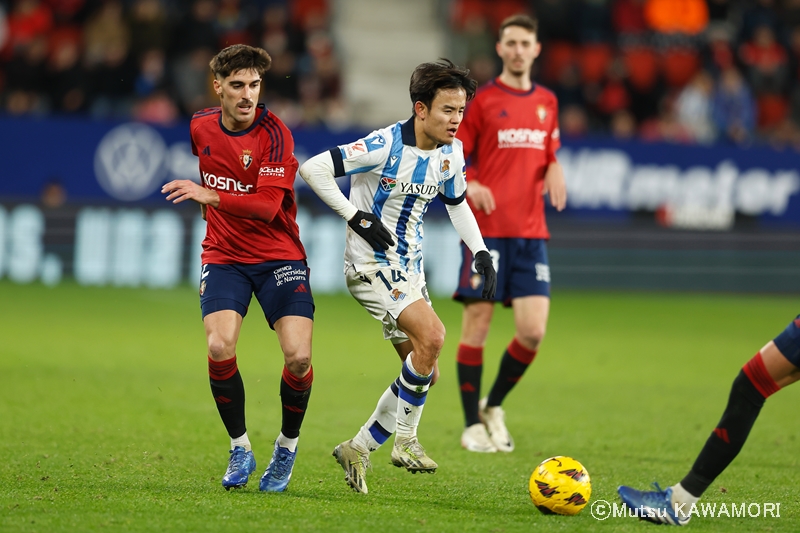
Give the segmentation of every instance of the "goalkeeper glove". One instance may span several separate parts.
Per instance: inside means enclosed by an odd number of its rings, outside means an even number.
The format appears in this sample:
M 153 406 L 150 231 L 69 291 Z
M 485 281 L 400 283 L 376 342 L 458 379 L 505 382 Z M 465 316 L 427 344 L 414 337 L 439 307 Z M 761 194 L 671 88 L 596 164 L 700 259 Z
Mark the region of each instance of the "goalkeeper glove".
M 375 251 L 384 251 L 395 244 L 389 231 L 375 214 L 366 212 L 359 210 L 353 218 L 348 221 L 348 225 L 360 236 L 367 241 Z
M 487 299 L 493 299 L 496 291 L 497 278 L 496 273 L 491 256 L 488 251 L 483 250 L 478 252 L 475 256 L 475 269 L 477 273 L 484 276 L 484 285 L 482 293 L 482 298 Z

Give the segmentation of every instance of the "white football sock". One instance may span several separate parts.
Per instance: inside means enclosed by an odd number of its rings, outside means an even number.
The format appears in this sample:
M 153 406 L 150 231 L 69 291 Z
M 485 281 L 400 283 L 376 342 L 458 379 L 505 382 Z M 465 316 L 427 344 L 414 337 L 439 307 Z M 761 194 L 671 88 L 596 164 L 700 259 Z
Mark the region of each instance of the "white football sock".
M 683 503 L 689 506 L 699 500 L 699 497 L 696 497 L 691 494 L 679 483 L 672 487 L 672 496 L 671 500 L 673 504 L 677 503 L 679 504 Z
M 396 431 L 397 401 L 398 403 L 396 382 L 385 390 L 378 402 L 375 410 L 353 439 L 353 443 L 358 450 L 363 452 L 376 450 Z
M 397 417 L 396 438 L 407 439 L 416 437 L 417 430 L 430 384 L 433 374 L 425 375 L 420 374 L 413 366 L 413 356 L 415 352 L 411 351 L 404 362 L 399 381 L 399 386 L 397 406 Z
M 291 452 L 295 452 L 296 450 L 299 437 L 290 439 L 284 436 L 282 432 L 278 436 L 277 440 L 279 447 L 286 448 Z
M 247 451 L 252 451 L 251 443 L 250 442 L 246 431 L 243 435 L 237 438 L 231 438 L 231 451 L 237 446 L 243 447 Z

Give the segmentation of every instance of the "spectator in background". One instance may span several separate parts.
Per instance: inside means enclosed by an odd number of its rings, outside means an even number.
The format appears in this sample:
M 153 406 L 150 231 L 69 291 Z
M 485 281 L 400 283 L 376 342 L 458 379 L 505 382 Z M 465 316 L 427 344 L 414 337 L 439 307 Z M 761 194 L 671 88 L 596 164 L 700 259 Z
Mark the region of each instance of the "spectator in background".
M 714 90 L 714 81 L 708 72 L 700 70 L 680 92 L 675 103 L 678 121 L 691 135 L 695 142 L 703 144 L 709 144 L 715 140 L 714 124 L 712 118 L 712 101 Z
M 771 26 L 764 24 L 754 27 L 752 39 L 741 45 L 739 49 L 739 57 L 745 69 L 745 73 L 752 88 L 755 93 L 781 93 L 788 78 L 788 57 L 784 48 L 776 41 L 774 32 Z
M 131 40 L 131 52 L 138 60 L 146 53 L 154 49 L 165 50 L 169 47 L 169 39 L 171 35 L 171 29 L 165 8 L 161 0 L 135 0 L 131 7 L 127 23 L 130 30 Z
M 51 38 L 51 50 L 48 62 L 46 83 L 52 111 L 66 113 L 76 113 L 84 110 L 87 104 L 86 85 L 86 75 L 80 63 L 81 52 L 80 45 L 80 33 L 76 31 L 62 34 L 60 38 Z
M 23 44 L 18 44 L 13 57 L 7 68 L 7 89 L 8 93 L 5 104 L 6 110 L 13 114 L 42 113 L 47 110 L 47 102 L 44 96 L 46 59 L 48 50 L 46 36 L 38 35 Z
M 720 139 L 739 145 L 746 145 L 752 141 L 755 124 L 755 105 L 752 94 L 740 72 L 734 67 L 730 67 L 722 73 L 713 98 L 713 119 Z
M 626 141 L 635 137 L 637 133 L 637 127 L 636 120 L 632 113 L 626 109 L 621 109 L 613 114 L 610 120 L 609 130 L 611 135 L 614 139 Z
M 659 104 L 659 112 L 657 116 L 648 119 L 640 125 L 639 136 L 643 141 L 652 142 L 661 142 L 681 144 L 688 144 L 692 142 L 693 138 L 691 132 L 679 120 L 676 108 L 675 99 L 672 95 L 666 95 L 661 100 Z
M 208 88 L 209 79 L 208 66 L 213 54 L 210 48 L 198 47 L 182 55 L 174 62 L 172 77 L 179 106 L 184 116 L 190 116 L 194 111 L 215 105 L 213 98 L 214 94 Z
M 216 18 L 217 7 L 214 0 L 194 0 L 188 13 L 180 19 L 175 29 L 175 37 L 172 43 L 172 53 L 180 60 L 184 59 L 195 51 L 202 48 L 208 49 L 210 54 L 208 60 L 214 55 L 210 51 L 215 49 L 217 40 L 214 31 L 214 22 Z M 207 70 L 207 64 L 203 68 Z

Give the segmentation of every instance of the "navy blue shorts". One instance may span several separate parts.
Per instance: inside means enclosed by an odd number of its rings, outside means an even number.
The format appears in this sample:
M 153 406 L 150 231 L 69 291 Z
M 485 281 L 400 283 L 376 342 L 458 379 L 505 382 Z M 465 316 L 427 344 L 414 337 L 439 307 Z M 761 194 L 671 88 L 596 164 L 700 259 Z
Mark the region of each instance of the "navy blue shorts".
M 245 317 L 253 294 L 258 301 L 271 328 L 277 320 L 285 316 L 302 316 L 313 320 L 314 303 L 309 282 L 310 271 L 304 261 L 276 261 L 256 264 L 204 264 L 202 270 L 200 284 L 200 301 L 203 318 L 213 312 L 224 310 L 233 310 Z
M 498 274 L 496 294 L 494 300 L 501 302 L 506 306 L 510 306 L 512 299 L 531 295 L 550 296 L 550 272 L 548 260 L 546 241 L 542 239 L 502 238 L 484 238 Z M 453 298 L 459 301 L 467 299 L 481 299 L 482 277 L 475 271 L 473 254 L 462 241 L 462 263 L 459 279 L 459 284 Z
M 784 331 L 777 336 L 773 341 L 781 353 L 795 366 L 800 367 L 800 314 L 796 319 L 787 326 Z

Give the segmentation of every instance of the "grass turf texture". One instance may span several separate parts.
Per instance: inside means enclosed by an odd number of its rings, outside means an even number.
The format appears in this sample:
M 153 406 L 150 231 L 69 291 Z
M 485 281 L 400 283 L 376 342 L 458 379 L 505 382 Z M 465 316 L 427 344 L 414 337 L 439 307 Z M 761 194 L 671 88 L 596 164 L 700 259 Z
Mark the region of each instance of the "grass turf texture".
M 343 472 L 330 455 L 334 445 L 352 436 L 371 412 L 380 394 L 396 376 L 400 366 L 389 343 L 381 339 L 380 326 L 348 296 L 317 296 L 314 356 L 315 380 L 292 481 L 286 494 L 259 494 L 258 485 L 279 428 L 278 386 L 282 360 L 274 333 L 269 330 L 255 301 L 244 324 L 238 351 L 248 399 L 247 424 L 259 466 L 247 489 L 225 492 L 219 483 L 227 462 L 228 439 L 209 393 L 204 336 L 195 289 L 164 291 L 84 288 L 69 284 L 51 288 L 0 283 L 0 376 L 0 451 L 0 531 L 372 531 L 383 528 L 425 531 L 650 531 L 654 526 L 627 517 L 596 521 L 587 508 L 576 517 L 543 516 L 531 504 L 526 487 L 533 467 L 549 455 L 571 455 L 584 463 L 593 478 L 592 500 L 618 501 L 615 490 L 620 483 L 645 488 L 656 479 L 666 486 L 682 478 L 722 413 L 731 382 L 742 365 L 797 314 L 796 297 L 555 291 L 547 338 L 532 369 L 506 401 L 507 422 L 518 444 L 515 453 L 487 455 L 467 453 L 458 444 L 463 425 L 453 361 L 460 327 L 460 306 L 445 299 L 434 303 L 449 332 L 441 358 L 442 377 L 430 394 L 420 430 L 421 441 L 441 467 L 435 475 L 413 475 L 390 466 L 388 445 L 373 454 L 373 470 L 368 473 L 369 495 L 354 494 L 343 481 Z M 780 502 L 780 518 L 694 518 L 688 527 L 695 531 L 797 531 L 800 527 L 796 405 L 800 388 L 790 388 L 769 399 L 740 457 L 710 488 L 704 502 Z M 502 351 L 513 333 L 511 312 L 498 308 L 485 355 L 484 392 L 490 386 Z

